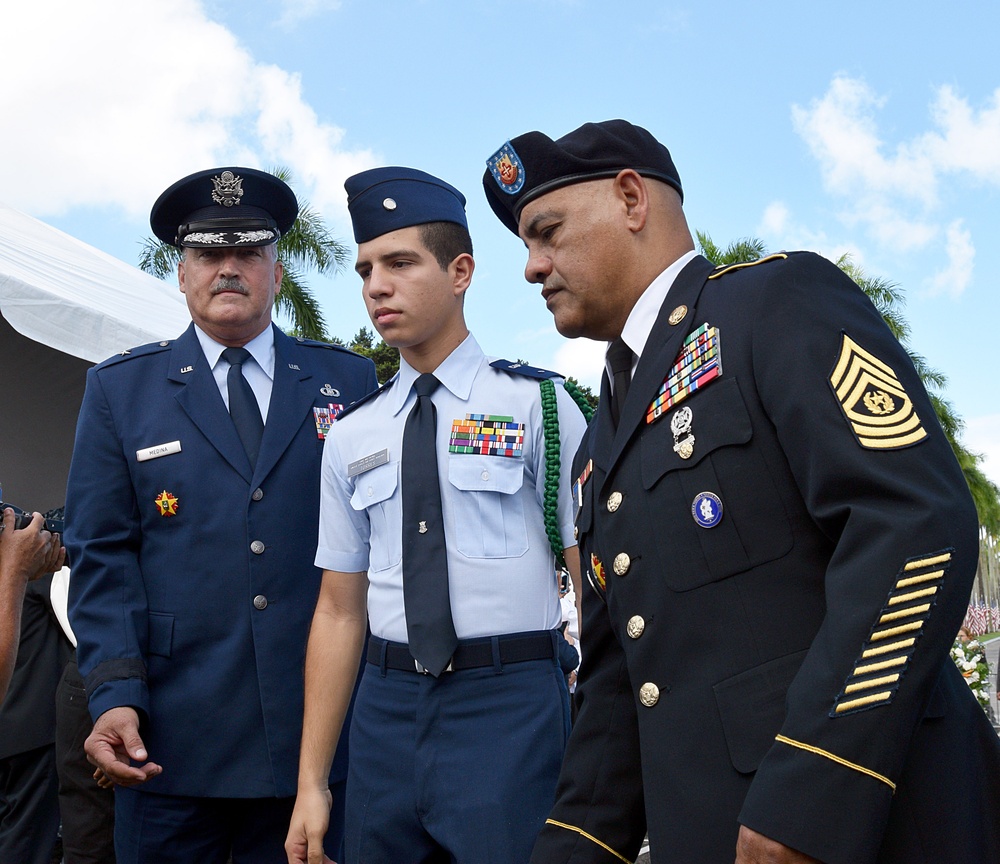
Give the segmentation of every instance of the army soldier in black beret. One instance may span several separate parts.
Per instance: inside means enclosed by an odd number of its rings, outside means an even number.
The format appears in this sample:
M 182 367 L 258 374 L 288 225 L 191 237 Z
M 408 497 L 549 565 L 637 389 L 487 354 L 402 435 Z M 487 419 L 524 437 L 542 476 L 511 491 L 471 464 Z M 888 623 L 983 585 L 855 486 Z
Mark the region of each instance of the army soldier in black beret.
M 115 782 L 115 843 L 118 862 L 271 864 L 284 858 L 283 843 L 294 801 L 303 694 L 302 657 L 322 574 L 313 564 L 318 527 L 320 459 L 326 432 L 342 408 L 375 388 L 373 363 L 337 346 L 289 337 L 272 323 L 272 308 L 284 274 L 274 243 L 291 229 L 299 210 L 292 189 L 271 174 L 249 168 L 227 167 L 190 174 L 167 189 L 151 209 L 151 228 L 160 239 L 184 250 L 177 273 L 193 322 L 180 337 L 125 351 L 89 371 L 68 483 L 67 546 L 74 566 L 68 604 L 95 729 L 86 741 L 87 757 Z M 328 781 L 335 804 L 326 843 L 330 854 L 337 855 L 341 837 L 347 750 L 342 748 Z
M 589 577 L 582 632 L 587 646 L 578 689 L 578 710 L 553 810 L 534 850 L 533 863 L 632 862 L 648 830 L 652 861 L 691 864 L 816 861 L 845 864 L 1000 860 L 1000 743 L 947 653 L 966 607 L 978 553 L 977 517 L 966 483 L 912 363 L 865 294 L 833 264 L 811 253 L 776 254 L 754 263 L 717 268 L 696 253 L 683 213 L 681 182 L 667 149 L 645 130 L 618 120 L 587 124 L 556 141 L 537 131 L 511 139 L 489 159 L 483 185 L 494 212 L 528 247 L 526 279 L 538 285 L 560 333 L 610 342 L 600 405 L 575 461 L 579 544 Z

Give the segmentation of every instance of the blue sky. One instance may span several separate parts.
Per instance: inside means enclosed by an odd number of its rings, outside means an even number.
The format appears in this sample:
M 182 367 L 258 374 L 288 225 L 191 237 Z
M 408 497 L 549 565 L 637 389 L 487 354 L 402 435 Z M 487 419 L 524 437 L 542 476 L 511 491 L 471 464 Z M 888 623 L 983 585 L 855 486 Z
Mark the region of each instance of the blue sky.
M 40 0 L 5 11 L 5 47 L 0 59 L 0 115 L 5 119 L 0 199 L 134 264 L 152 201 L 171 182 L 192 171 L 224 164 L 290 167 L 298 194 L 320 210 L 337 236 L 351 240 L 342 181 L 357 169 L 403 163 L 438 174 L 466 192 L 478 266 L 467 308 L 470 325 L 487 352 L 548 366 L 597 386 L 601 346 L 558 338 L 536 288 L 523 282 L 524 248 L 491 214 L 480 187 L 486 158 L 508 138 L 536 128 L 556 137 L 588 121 L 622 117 L 647 127 L 670 148 L 684 182 L 689 223 L 721 244 L 752 234 L 774 250 L 807 248 L 834 258 L 846 252 L 870 274 L 891 279 L 905 290 L 912 347 L 950 378 L 946 394 L 966 422 L 965 442 L 990 457 L 986 471 L 1000 483 L 1000 386 L 996 382 L 1000 206 L 1000 66 L 993 60 L 1000 16 L 997 4 L 961 1 L 948 8 L 927 2 L 741 3 L 426 0 L 292 0 L 264 3 L 257 0 Z M 349 270 L 333 280 L 314 280 L 332 332 L 346 339 L 366 323 L 357 277 Z

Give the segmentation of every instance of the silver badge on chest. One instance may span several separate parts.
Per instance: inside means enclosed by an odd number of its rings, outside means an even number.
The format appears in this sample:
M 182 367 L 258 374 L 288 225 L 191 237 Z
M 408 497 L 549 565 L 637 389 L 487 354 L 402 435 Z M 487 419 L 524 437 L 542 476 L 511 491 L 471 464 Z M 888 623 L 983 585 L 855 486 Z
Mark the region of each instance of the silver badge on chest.
M 691 433 L 693 417 L 693 413 L 690 407 L 685 406 L 677 411 L 671 419 L 670 426 L 674 439 L 673 450 L 683 459 L 689 459 L 694 453 L 695 436 Z

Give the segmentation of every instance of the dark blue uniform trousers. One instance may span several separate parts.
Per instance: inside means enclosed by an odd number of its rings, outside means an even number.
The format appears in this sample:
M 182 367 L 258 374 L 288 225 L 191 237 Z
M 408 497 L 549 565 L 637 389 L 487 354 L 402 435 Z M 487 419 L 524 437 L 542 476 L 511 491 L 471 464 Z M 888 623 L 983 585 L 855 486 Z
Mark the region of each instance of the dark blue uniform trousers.
M 283 864 L 287 859 L 284 846 L 295 798 L 244 799 L 188 797 L 148 793 L 135 788 L 115 787 L 115 850 L 118 864 L 228 864 Z M 342 861 L 344 781 L 332 786 L 334 804 L 324 845 L 326 853 L 336 861 Z
M 522 864 L 528 860 L 536 837 L 553 804 L 555 787 L 570 726 L 568 690 L 557 658 L 501 665 L 496 656 L 494 666 L 443 673 L 440 678 L 367 664 L 357 695 L 351 729 L 345 834 L 346 864 Z

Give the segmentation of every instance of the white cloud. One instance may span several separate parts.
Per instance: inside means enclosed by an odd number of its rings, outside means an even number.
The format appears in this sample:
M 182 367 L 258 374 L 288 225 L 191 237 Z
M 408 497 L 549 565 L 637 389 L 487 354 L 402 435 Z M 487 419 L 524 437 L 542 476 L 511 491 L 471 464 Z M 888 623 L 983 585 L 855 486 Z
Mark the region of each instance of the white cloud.
M 841 75 L 834 78 L 825 94 L 805 108 L 792 106 L 793 125 L 818 161 L 825 188 L 844 201 L 844 222 L 864 229 L 877 244 L 896 253 L 911 253 L 941 245 L 949 263 L 928 281 L 930 293 L 959 297 L 971 280 L 975 252 L 969 231 L 963 227 L 961 219 L 945 216 L 939 193 L 945 179 L 960 174 L 974 181 L 1000 185 L 1000 90 L 995 91 L 982 109 L 976 110 L 949 85 L 938 88 L 928 109 L 935 128 L 893 145 L 882 139 L 878 126 L 878 113 L 887 102 L 862 80 Z M 780 212 L 764 215 L 770 224 L 781 218 Z
M 286 30 L 291 29 L 303 21 L 325 12 L 338 10 L 341 5 L 340 0 L 284 0 L 281 4 L 282 13 L 278 22 L 278 26 Z
M 933 296 L 945 294 L 955 300 L 962 295 L 971 280 L 974 266 L 975 252 L 970 233 L 963 225 L 962 220 L 954 220 L 946 230 L 946 249 L 948 264 L 944 269 L 933 275 L 929 281 L 929 293 Z
M 949 86 L 942 86 L 938 91 L 931 108 L 932 118 L 942 131 L 927 134 L 920 144 L 945 171 L 964 171 L 981 180 L 1000 185 L 1000 89 L 995 90 L 985 108 L 977 112 Z
M 605 365 L 604 355 L 608 344 L 584 338 L 576 338 L 564 342 L 555 354 L 555 361 L 552 368 L 562 374 L 573 377 L 598 392 Z
M 822 99 L 813 100 L 808 110 L 794 105 L 792 111 L 793 124 L 820 163 L 825 185 L 832 192 L 850 197 L 890 194 L 932 205 L 936 197 L 936 174 L 930 158 L 919 148 L 906 143 L 899 144 L 891 155 L 886 155 L 887 146 L 878 135 L 876 113 L 885 103 L 863 80 L 837 76 Z
M 986 475 L 995 483 L 1000 484 L 1000 414 L 992 414 L 965 419 L 965 428 L 962 438 L 965 445 L 969 450 L 985 455 L 985 460 L 980 466 Z
M 342 149 L 343 130 L 320 120 L 302 97 L 299 78 L 275 66 L 258 63 L 229 30 L 208 18 L 200 0 L 103 0 L 92 4 L 39 2 L 17 5 L 5 11 L 5 43 L 0 62 L 0 116 L 5 117 L 5 157 L 0 167 L 0 197 L 7 203 L 40 216 L 60 214 L 80 205 L 121 207 L 132 216 L 144 215 L 161 190 L 184 174 L 224 163 L 266 168 L 281 164 L 292 169 L 298 190 L 304 190 L 325 215 L 344 217 L 342 182 L 351 172 L 375 164 L 371 153 Z M 39 34 L 44 34 L 44 50 L 39 49 Z
M 768 236 L 781 236 L 785 234 L 788 228 L 790 217 L 790 212 L 787 206 L 783 202 L 777 201 L 769 204 L 765 209 L 758 226 L 757 233 Z
M 842 255 L 849 255 L 853 263 L 863 266 L 864 256 L 860 249 L 853 244 L 833 243 L 824 232 L 816 232 L 797 222 L 785 202 L 775 201 L 767 205 L 756 228 L 756 235 L 762 239 L 769 250 L 805 250 L 814 251 L 833 261 L 838 261 Z

